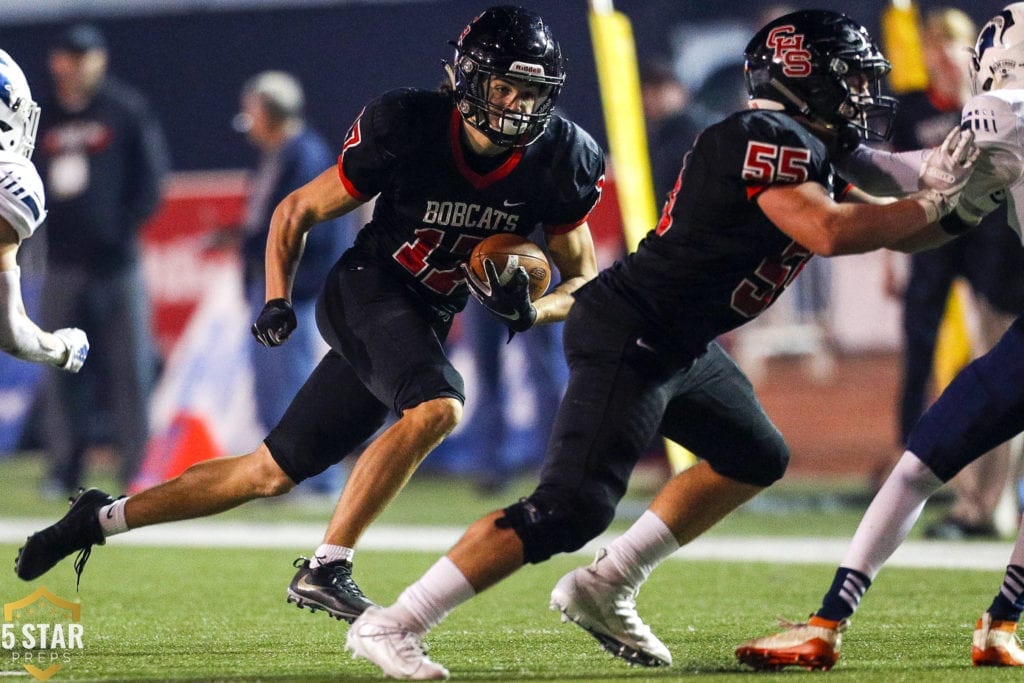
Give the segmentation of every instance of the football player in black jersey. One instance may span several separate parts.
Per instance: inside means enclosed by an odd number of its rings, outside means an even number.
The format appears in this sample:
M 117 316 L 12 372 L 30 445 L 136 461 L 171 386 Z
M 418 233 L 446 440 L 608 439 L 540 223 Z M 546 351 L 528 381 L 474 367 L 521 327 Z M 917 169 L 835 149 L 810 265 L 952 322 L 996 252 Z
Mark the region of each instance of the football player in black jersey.
M 350 475 L 324 539 L 311 560 L 302 560 L 288 590 L 288 600 L 350 621 L 370 603 L 350 577 L 353 547 L 365 529 L 402 487 L 424 457 L 457 425 L 464 400 L 463 379 L 447 359 L 442 345 L 456 313 L 465 306 L 470 292 L 463 267 L 475 245 L 490 234 L 528 234 L 539 225 L 544 227 L 548 250 L 562 280 L 551 291 L 531 303 L 525 270 L 521 269 L 506 283 L 473 280 L 473 295 L 516 333 L 535 325 L 564 320 L 573 301 L 572 294 L 598 272 L 587 218 L 600 196 L 604 175 L 603 152 L 582 128 L 552 113 L 565 77 L 559 45 L 540 16 L 520 8 L 502 6 L 487 10 L 470 22 L 455 45 L 454 62 L 447 67 L 452 87 L 438 93 L 409 89 L 390 92 L 367 104 L 349 130 L 337 165 L 283 199 L 272 215 L 266 253 L 266 304 L 252 331 L 268 347 L 284 343 L 297 323 L 288 298 L 307 232 L 318 223 L 350 211 L 376 197 L 372 218 L 331 271 L 317 307 L 319 329 L 331 348 L 262 444 L 249 454 L 199 463 L 177 478 L 126 499 L 114 500 L 95 488 L 82 494 L 60 522 L 30 537 L 18 556 L 17 574 L 25 580 L 35 579 L 72 551 L 103 543 L 107 535 L 146 525 L 213 514 L 255 498 L 279 495 L 337 462 L 375 434 L 392 410 L 400 417 L 363 451 Z
M 640 519 L 622 536 L 600 550 L 594 563 L 564 575 L 551 593 L 551 606 L 595 636 L 608 651 L 635 664 L 670 665 L 671 653 L 637 614 L 634 601 L 640 586 L 657 564 L 783 475 L 789 457 L 786 444 L 757 401 L 749 381 L 713 339 L 753 319 L 773 303 L 810 257 L 857 253 L 884 247 L 912 249 L 948 241 L 963 225 L 946 219 L 969 176 L 976 152 L 971 134 L 954 131 L 922 166 L 923 189 L 903 200 L 881 200 L 839 183 L 833 171 L 832 156 L 864 139 L 883 139 L 894 114 L 893 100 L 879 95 L 880 80 L 890 67 L 863 27 L 843 15 L 825 11 L 802 11 L 777 19 L 758 32 L 745 51 L 750 107 L 704 130 L 687 156 L 659 223 L 635 251 L 577 291 L 563 337 L 572 377 L 555 422 L 539 485 L 532 495 L 476 521 L 459 542 L 388 608 L 368 608 L 348 631 L 347 648 L 379 665 L 387 675 L 404 678 L 442 678 L 449 672 L 423 654 L 422 637 L 454 607 L 528 563 L 542 562 L 555 553 L 577 550 L 608 527 L 638 457 L 656 433 L 678 442 L 700 456 L 700 462 L 669 480 Z

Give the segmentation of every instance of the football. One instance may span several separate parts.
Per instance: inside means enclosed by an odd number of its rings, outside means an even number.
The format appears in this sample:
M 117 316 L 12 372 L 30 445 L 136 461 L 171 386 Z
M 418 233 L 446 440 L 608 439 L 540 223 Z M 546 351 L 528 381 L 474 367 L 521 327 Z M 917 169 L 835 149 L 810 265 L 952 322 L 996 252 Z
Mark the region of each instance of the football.
M 470 267 L 475 275 L 483 281 L 488 281 L 483 261 L 488 258 L 493 262 L 502 284 L 507 283 L 518 267 L 522 266 L 527 272 L 530 282 L 530 298 L 534 301 L 544 294 L 550 284 L 551 272 L 549 263 L 543 251 L 538 245 L 527 239 L 515 234 L 503 233 L 488 237 L 476 245 L 470 256 Z

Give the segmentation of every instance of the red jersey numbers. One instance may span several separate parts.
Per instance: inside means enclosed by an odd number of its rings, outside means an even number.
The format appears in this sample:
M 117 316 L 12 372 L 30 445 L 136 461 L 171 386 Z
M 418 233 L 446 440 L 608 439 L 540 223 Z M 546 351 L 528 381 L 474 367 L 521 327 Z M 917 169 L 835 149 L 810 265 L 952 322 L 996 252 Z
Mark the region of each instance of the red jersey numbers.
M 767 38 L 766 45 L 773 50 L 774 60 L 782 64 L 783 75 L 793 78 L 808 77 L 811 73 L 811 53 L 804 46 L 805 35 L 795 33 L 795 25 L 781 25 L 770 31 Z
M 692 152 L 692 150 L 687 152 L 684 158 L 682 168 L 677 176 L 676 181 L 672 189 L 669 193 L 656 228 L 656 234 L 660 236 L 666 232 L 672 227 L 673 219 L 672 215 L 677 197 L 681 187 Z
M 743 179 L 761 185 L 767 185 L 779 181 L 789 183 L 801 183 L 808 180 L 807 166 L 810 160 L 810 151 L 805 148 L 784 146 L 749 140 L 747 147 L 742 174 Z
M 447 246 L 442 245 L 447 233 L 438 229 L 421 228 L 415 231 L 416 239 L 411 243 L 406 243 L 393 254 L 393 258 L 424 285 L 430 289 L 444 296 L 450 295 L 465 279 L 459 268 L 440 270 L 431 265 L 431 254 L 440 249 L 458 256 L 468 257 L 475 245 L 481 241 L 483 237 L 464 235 L 458 235 L 453 245 Z
M 800 271 L 813 254 L 804 247 L 793 241 L 781 252 L 764 258 L 751 276 L 742 280 L 732 292 L 730 308 L 746 318 L 753 318 L 759 315 L 773 303 Z

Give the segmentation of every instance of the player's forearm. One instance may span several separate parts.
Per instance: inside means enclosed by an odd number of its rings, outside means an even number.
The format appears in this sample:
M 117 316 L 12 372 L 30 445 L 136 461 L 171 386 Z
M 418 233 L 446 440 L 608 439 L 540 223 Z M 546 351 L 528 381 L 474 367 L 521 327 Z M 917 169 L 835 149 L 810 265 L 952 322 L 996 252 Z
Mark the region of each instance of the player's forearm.
M 27 315 L 24 308 L 20 291 L 20 273 L 17 269 L 9 271 L 0 271 L 0 336 L 0 348 L 11 355 L 23 360 L 61 366 L 67 358 L 68 346 L 61 339 L 50 333 L 42 331 Z
M 825 251 L 814 250 L 818 253 L 829 256 L 863 253 L 881 248 L 894 248 L 913 251 L 928 246 L 937 246 L 938 233 L 925 229 L 929 224 L 929 216 L 918 200 L 910 198 L 883 205 L 867 204 L 841 204 L 827 232 L 832 236 Z
M 537 319 L 535 324 L 553 323 L 565 320 L 574 301 L 573 293 L 590 279 L 584 276 L 580 276 L 563 281 L 549 292 L 536 301 L 534 305 L 537 310 Z
M 265 255 L 266 301 L 281 298 L 290 300 L 294 277 L 301 259 L 307 232 L 315 222 L 313 216 L 299 205 L 286 199 L 274 210 L 269 231 Z
M 956 238 L 956 235 L 951 234 L 941 227 L 940 223 L 933 223 L 925 226 L 915 233 L 903 239 L 888 245 L 889 250 L 910 253 L 935 248 Z

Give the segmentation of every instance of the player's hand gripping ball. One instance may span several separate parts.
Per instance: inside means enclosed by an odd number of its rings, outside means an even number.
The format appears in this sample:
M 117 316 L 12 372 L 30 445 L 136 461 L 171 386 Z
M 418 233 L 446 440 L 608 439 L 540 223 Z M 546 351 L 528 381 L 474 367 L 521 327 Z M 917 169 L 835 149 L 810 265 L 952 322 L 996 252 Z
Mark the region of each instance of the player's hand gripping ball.
M 539 246 L 526 238 L 510 233 L 503 233 L 488 237 L 476 245 L 470 256 L 469 267 L 479 280 L 485 283 L 489 280 L 484 264 L 485 259 L 491 259 L 503 287 L 508 284 L 519 267 L 524 269 L 529 279 L 530 301 L 535 301 L 546 292 L 551 280 L 551 269 L 545 254 Z
M 486 238 L 475 247 L 467 264 L 461 264 L 471 294 L 489 311 L 500 318 L 509 329 L 509 341 L 516 332 L 524 332 L 536 322 L 538 313 L 532 302 L 543 295 L 550 281 L 550 269 L 542 250 L 536 245 L 523 238 L 510 234 L 502 234 Z

